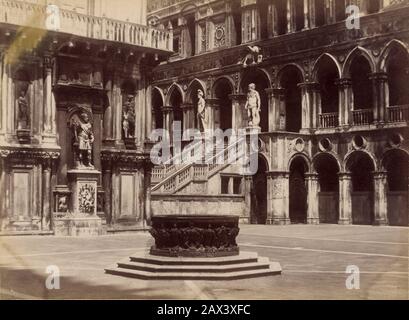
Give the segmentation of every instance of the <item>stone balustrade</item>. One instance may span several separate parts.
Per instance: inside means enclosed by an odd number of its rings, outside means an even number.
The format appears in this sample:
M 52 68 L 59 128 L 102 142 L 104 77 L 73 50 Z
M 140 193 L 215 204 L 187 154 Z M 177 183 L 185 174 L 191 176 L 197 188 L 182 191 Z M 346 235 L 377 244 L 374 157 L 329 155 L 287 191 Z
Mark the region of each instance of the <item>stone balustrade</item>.
M 400 122 L 409 121 L 409 105 L 402 105 L 398 106 L 392 106 L 388 107 L 388 118 L 390 122 Z
M 104 17 L 98 17 L 82 14 L 67 10 L 59 9 L 51 13 L 47 6 L 30 3 L 22 1 L 8 0 L 0 0 L 0 23 L 15 25 L 60 32 L 93 39 L 115 41 L 138 46 L 151 48 L 168 51 L 172 51 L 173 47 L 173 35 L 172 31 L 162 30 L 146 26 L 123 21 L 116 20 Z
M 353 124 L 356 125 L 368 125 L 372 123 L 373 121 L 373 110 L 371 109 L 362 109 L 360 110 L 356 110 L 352 111 L 353 120 Z
M 337 127 L 339 122 L 338 119 L 339 116 L 337 112 L 333 113 L 324 113 L 320 114 L 319 119 L 320 117 L 320 127 L 323 128 L 333 128 Z

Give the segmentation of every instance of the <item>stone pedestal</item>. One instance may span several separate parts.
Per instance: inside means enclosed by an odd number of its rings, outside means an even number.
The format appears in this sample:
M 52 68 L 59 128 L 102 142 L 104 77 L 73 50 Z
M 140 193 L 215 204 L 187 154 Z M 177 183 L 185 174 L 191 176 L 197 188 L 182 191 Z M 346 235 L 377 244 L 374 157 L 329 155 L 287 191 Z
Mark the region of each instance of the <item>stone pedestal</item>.
M 70 213 L 65 216 L 54 219 L 55 230 L 56 234 L 68 236 L 79 236 L 84 235 L 88 236 L 93 235 L 100 235 L 102 232 L 102 220 L 97 215 L 97 186 L 100 173 L 99 171 L 91 169 L 76 169 L 68 171 L 68 175 L 70 182 L 71 198 L 70 209 Z

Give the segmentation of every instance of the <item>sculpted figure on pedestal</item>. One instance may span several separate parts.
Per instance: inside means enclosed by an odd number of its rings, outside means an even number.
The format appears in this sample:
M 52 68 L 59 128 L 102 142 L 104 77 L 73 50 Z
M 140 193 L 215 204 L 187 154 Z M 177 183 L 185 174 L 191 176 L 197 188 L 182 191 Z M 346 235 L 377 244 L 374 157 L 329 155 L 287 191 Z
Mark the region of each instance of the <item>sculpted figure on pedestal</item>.
M 134 107 L 135 109 L 134 96 L 132 95 L 127 95 L 126 100 L 123 106 L 123 121 L 122 123 L 124 135 L 125 138 L 133 138 L 135 134 L 135 112 Z
M 207 121 L 206 104 L 203 91 L 199 89 L 198 92 L 198 94 L 197 113 L 199 129 L 202 133 L 203 132 L 206 130 L 207 126 Z
M 28 103 L 26 97 L 26 92 L 22 90 L 17 101 L 18 109 L 18 128 L 19 130 L 24 129 L 28 129 L 29 127 L 29 110 Z
M 74 134 L 74 149 L 76 150 L 77 162 L 77 166 L 82 167 L 94 168 L 92 161 L 92 148 L 94 141 L 94 135 L 92 129 L 92 125 L 89 120 L 89 117 L 87 113 L 83 112 L 74 120 L 72 125 Z
M 247 96 L 247 101 L 245 107 L 247 111 L 249 122 L 248 120 L 248 125 L 251 126 L 258 126 L 260 123 L 261 100 L 259 93 L 256 91 L 256 87 L 254 83 L 250 83 L 248 88 L 249 90 Z

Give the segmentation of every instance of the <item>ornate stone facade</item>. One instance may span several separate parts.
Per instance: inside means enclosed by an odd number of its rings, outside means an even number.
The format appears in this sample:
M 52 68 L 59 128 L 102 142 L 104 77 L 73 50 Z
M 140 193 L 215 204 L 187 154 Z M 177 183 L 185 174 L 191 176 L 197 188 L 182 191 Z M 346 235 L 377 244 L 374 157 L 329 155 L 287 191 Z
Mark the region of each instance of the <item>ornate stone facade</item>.
M 148 87 L 151 70 L 171 53 L 172 33 L 145 25 L 111 19 L 107 16 L 96 16 L 101 9 L 97 4 L 82 15 L 62 7 L 51 11 L 42 4 L 32 2 L 2 1 L 0 7 L 0 124 L 0 233 L 54 233 L 66 235 L 99 234 L 111 229 L 132 228 L 146 228 L 149 218 L 149 194 L 150 168 L 148 152 L 150 144 L 145 142 L 151 129 L 150 104 L 145 98 Z M 54 24 L 49 23 L 47 13 L 53 15 Z
M 234 195 L 232 186 L 225 183 L 229 196 L 240 196 L 243 206 L 238 210 L 243 218 L 261 223 L 285 224 L 290 222 L 319 223 L 408 225 L 408 186 L 409 152 L 408 144 L 409 98 L 404 85 L 409 79 L 409 26 L 408 22 L 409 6 L 408 1 L 351 1 L 360 8 L 360 29 L 347 29 L 345 11 L 348 1 L 312 1 L 273 0 L 225 1 L 154 1 L 148 20 L 154 19 L 158 25 L 172 24 L 176 39 L 179 34 L 191 35 L 190 41 L 179 38 L 180 51 L 175 53 L 168 62 L 153 69 L 152 109 L 158 110 L 166 104 L 166 117 L 172 118 L 174 96 L 179 95 L 182 104 L 192 101 L 192 93 L 199 89 L 206 93 L 206 101 L 210 109 L 209 128 L 234 129 L 245 128 L 249 124 L 245 108 L 248 84 L 255 83 L 261 99 L 260 128 L 259 173 L 252 178 L 243 178 L 241 193 Z M 201 185 L 201 198 L 208 197 L 208 201 L 223 189 L 223 175 L 239 174 L 234 168 L 210 165 L 199 184 L 193 167 L 190 180 L 180 179 L 185 172 L 175 172 L 154 168 L 154 180 L 160 183 L 153 187 L 154 200 L 152 212 L 163 211 L 164 203 L 170 198 L 181 202 L 189 194 L 195 198 L 194 185 Z M 206 21 L 209 42 L 205 53 L 185 55 L 199 42 L 194 41 L 195 31 L 202 21 Z M 172 23 L 190 16 L 195 18 L 189 25 Z M 218 205 L 228 209 L 231 198 Z M 225 26 L 223 43 L 214 40 L 223 38 L 221 26 Z M 169 122 L 165 121 L 158 126 L 168 129 Z M 169 204 L 169 213 L 175 213 Z

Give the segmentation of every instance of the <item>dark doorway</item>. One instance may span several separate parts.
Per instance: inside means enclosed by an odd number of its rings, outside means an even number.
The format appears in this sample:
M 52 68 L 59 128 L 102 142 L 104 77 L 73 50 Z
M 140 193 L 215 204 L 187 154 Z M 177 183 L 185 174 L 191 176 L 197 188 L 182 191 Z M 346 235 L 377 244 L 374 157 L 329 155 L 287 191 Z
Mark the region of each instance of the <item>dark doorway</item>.
M 264 159 L 259 156 L 258 165 L 258 170 L 256 174 L 253 178 L 253 187 L 251 193 L 251 220 L 253 224 L 266 224 L 267 214 L 267 184 L 266 171 L 268 170 L 267 165 Z
M 290 219 L 291 223 L 307 223 L 307 190 L 305 178 L 305 174 L 307 171 L 307 166 L 304 159 L 298 157 L 292 161 L 290 168 L 289 187 L 289 211 Z

